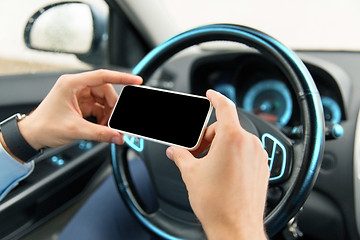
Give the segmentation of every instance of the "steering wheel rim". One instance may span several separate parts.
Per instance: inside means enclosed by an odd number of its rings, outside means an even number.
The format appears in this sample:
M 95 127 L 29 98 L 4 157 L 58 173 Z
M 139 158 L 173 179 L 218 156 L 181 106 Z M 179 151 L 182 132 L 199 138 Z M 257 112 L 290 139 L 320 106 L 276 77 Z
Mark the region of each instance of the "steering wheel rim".
M 180 34 L 168 40 L 151 51 L 148 55 L 143 58 L 133 70 L 133 74 L 142 76 L 146 81 L 156 69 L 172 56 L 182 50 L 194 45 L 211 41 L 232 41 L 245 44 L 256 49 L 276 62 L 284 73 L 290 80 L 292 88 L 295 90 L 301 111 L 302 122 L 304 127 L 302 140 L 303 146 L 302 165 L 294 182 L 285 194 L 280 202 L 265 218 L 265 227 L 267 232 L 270 237 L 274 235 L 283 228 L 286 224 L 298 211 L 305 201 L 315 183 L 320 168 L 324 145 L 324 121 L 320 96 L 310 74 L 303 63 L 294 53 L 279 42 L 271 37 L 257 30 L 243 26 L 226 24 L 216 24 L 196 28 Z M 183 239 L 164 230 L 161 222 L 153 221 L 153 216 L 149 216 L 136 201 L 130 186 L 129 175 L 124 168 L 124 166 L 119 165 L 117 147 L 113 144 L 111 147 L 112 161 L 116 183 L 121 196 L 126 205 L 143 226 L 157 235 L 167 239 Z M 194 231 L 194 236 L 201 236 L 196 228 L 188 231 Z

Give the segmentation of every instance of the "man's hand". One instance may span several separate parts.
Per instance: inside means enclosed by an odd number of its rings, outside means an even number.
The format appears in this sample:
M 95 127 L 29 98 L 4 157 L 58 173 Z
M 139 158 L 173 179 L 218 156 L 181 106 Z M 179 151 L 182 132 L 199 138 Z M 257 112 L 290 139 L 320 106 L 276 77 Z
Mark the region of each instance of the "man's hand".
M 211 144 L 208 154 L 200 159 L 195 158 L 190 152 L 182 148 L 173 146 L 167 149 L 167 156 L 174 161 L 179 168 L 187 188 L 191 205 L 196 215 L 200 220 L 209 239 L 265 239 L 263 219 L 269 175 L 269 168 L 267 162 L 267 153 L 262 147 L 260 140 L 255 136 L 245 131 L 240 125 L 235 105 L 228 99 L 219 93 L 209 90 L 207 96 L 215 108 L 217 121 L 207 128 L 199 152 L 203 151 Z
M 142 83 L 141 77 L 135 76 L 130 74 L 105 70 L 98 70 L 84 73 L 64 75 L 60 77 L 52 89 L 36 110 L 24 119 L 19 122 L 19 128 L 24 138 L 30 145 L 36 149 L 47 147 L 53 147 L 65 144 L 77 139 L 84 139 L 123 144 L 123 139 L 120 133 L 105 126 L 109 118 L 118 96 L 111 84 L 130 84 L 137 85 Z M 95 116 L 99 124 L 95 124 L 85 120 L 84 117 Z

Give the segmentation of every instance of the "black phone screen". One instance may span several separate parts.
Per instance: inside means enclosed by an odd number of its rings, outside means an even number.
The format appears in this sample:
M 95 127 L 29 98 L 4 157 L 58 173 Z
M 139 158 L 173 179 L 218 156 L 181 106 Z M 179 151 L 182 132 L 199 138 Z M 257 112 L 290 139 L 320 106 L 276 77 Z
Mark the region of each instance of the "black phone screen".
M 179 145 L 188 148 L 192 148 L 196 146 L 205 124 L 211 109 L 211 105 L 208 98 L 154 89 L 152 88 L 133 86 L 125 86 L 120 95 L 117 104 L 109 121 L 109 127 L 132 134 L 161 141 L 170 144 Z

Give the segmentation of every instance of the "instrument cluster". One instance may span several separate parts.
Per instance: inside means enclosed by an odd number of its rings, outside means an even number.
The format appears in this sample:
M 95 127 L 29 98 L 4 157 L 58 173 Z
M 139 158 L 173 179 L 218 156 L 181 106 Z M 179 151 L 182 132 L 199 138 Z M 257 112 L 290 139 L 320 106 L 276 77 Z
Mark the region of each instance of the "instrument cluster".
M 282 128 L 287 126 L 292 127 L 301 124 L 300 115 L 300 109 L 295 95 L 286 76 L 283 75 L 282 71 L 263 56 L 257 54 L 237 55 L 212 57 L 203 59 L 195 64 L 192 70 L 192 91 L 197 94 L 203 94 L 207 89 L 211 88 L 220 92 L 229 98 L 239 107 L 246 111 L 251 112 L 268 121 Z M 324 112 L 325 121 L 333 124 L 341 122 L 344 118 L 344 111 L 341 94 L 334 79 L 322 69 L 309 65 L 308 68 L 313 77 L 321 96 Z

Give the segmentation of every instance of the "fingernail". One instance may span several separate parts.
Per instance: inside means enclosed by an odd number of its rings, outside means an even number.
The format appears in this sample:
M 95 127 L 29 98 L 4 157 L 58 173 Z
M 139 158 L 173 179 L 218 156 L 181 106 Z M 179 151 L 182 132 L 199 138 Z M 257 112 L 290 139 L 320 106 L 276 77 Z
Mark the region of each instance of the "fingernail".
M 208 89 L 206 93 L 206 96 L 208 96 L 208 94 L 212 94 L 216 93 L 216 91 L 212 89 Z
M 112 137 L 111 141 L 113 141 L 111 142 L 118 145 L 122 145 L 124 142 L 124 141 L 121 137 L 117 136 L 113 137 Z
M 171 147 L 169 147 L 168 149 L 167 147 L 166 153 L 167 157 L 172 160 L 173 155 L 173 151 Z
M 143 81 L 142 77 L 138 76 L 136 76 L 140 82 L 140 85 Z

